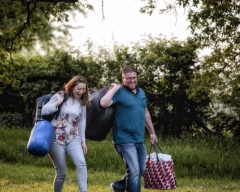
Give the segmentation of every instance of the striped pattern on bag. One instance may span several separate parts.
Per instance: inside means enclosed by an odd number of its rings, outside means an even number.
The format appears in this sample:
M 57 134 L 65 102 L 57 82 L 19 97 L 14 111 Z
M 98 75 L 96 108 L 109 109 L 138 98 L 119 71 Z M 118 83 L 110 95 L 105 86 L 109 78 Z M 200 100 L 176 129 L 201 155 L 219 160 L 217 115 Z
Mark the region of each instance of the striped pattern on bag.
M 144 187 L 148 189 L 175 189 L 176 187 L 176 180 L 174 168 L 173 163 L 173 161 L 155 161 L 147 160 L 146 165 L 146 166 L 143 177 L 144 177 Z

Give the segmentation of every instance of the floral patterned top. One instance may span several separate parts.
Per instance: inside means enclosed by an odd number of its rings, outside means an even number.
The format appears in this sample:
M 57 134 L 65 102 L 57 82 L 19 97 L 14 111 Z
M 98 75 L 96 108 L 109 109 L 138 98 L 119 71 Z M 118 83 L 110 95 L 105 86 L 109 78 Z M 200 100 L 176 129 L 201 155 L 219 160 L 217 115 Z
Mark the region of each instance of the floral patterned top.
M 62 105 L 59 115 L 57 119 L 53 118 L 52 122 L 51 122 L 55 129 L 55 134 L 53 138 L 52 142 L 57 143 L 64 145 L 66 145 L 72 141 L 72 139 L 76 138 L 80 138 L 81 142 L 85 142 L 86 117 L 86 106 L 82 106 L 79 100 L 69 97 L 67 101 Z M 58 110 L 57 109 L 56 102 L 56 97 L 53 96 L 49 102 L 43 106 L 42 111 L 42 115 L 47 115 L 53 113 Z

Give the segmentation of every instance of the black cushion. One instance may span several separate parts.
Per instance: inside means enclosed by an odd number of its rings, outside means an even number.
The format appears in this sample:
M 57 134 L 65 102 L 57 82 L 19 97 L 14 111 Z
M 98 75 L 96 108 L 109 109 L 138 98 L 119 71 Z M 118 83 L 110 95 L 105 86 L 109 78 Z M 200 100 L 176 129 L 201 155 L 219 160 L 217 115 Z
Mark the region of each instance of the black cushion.
M 96 141 L 100 141 L 104 140 L 111 129 L 113 125 L 113 107 L 103 108 L 100 105 L 100 99 L 105 95 L 109 88 L 105 87 L 101 89 L 90 94 L 90 103 L 91 103 L 87 108 L 87 116 L 86 133 L 86 138 L 90 140 Z

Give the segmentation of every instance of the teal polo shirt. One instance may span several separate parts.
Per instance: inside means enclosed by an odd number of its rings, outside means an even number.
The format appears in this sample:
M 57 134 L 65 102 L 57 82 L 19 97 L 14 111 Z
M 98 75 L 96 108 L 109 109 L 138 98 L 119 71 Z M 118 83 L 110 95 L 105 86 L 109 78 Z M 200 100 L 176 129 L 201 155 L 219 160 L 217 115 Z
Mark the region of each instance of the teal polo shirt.
M 116 93 L 112 99 L 114 104 L 113 106 L 114 110 L 114 117 L 113 138 L 114 144 L 135 143 L 139 143 L 144 142 L 145 120 L 145 109 L 147 105 L 147 102 L 146 97 L 144 92 L 141 88 L 137 87 L 137 91 L 136 94 L 124 87 L 121 87 Z

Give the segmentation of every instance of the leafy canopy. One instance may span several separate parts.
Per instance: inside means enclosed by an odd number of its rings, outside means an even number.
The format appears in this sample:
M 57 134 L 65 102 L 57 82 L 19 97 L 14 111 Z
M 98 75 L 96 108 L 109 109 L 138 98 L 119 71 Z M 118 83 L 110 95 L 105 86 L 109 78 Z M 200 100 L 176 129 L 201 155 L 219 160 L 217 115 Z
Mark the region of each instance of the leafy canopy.
M 49 42 L 54 37 L 53 34 L 54 28 L 52 24 L 53 22 L 57 22 L 68 21 L 70 12 L 73 10 L 77 10 L 81 12 L 81 13 L 85 13 L 87 9 L 92 9 L 92 7 L 87 1 L 83 0 L 79 1 L 75 0 L 55 0 L 51 1 L 31 0 L 2 0 L 0 6 L 0 52 L 15 52 L 19 51 L 23 47 L 29 48 L 38 40 L 41 42 Z M 62 28 L 63 32 L 67 33 L 66 28 Z

